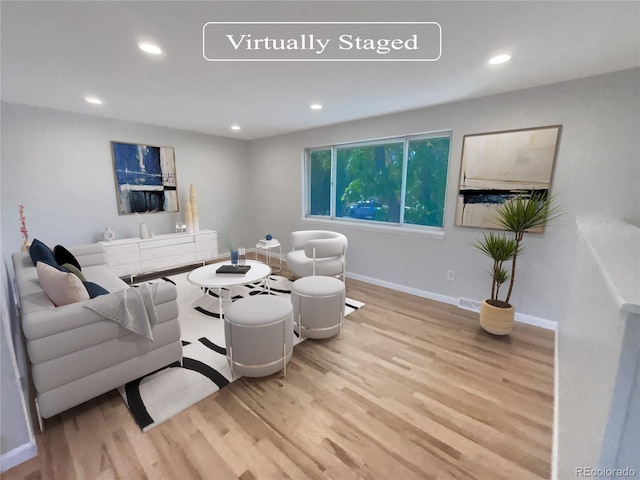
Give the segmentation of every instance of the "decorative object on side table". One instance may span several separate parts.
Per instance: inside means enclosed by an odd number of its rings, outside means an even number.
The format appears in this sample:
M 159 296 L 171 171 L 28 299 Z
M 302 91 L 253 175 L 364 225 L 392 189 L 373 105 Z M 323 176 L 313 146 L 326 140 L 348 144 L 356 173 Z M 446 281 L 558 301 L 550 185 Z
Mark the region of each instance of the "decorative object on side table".
M 504 233 L 496 234 L 492 232 L 484 235 L 482 239 L 472 245 L 493 260 L 493 266 L 489 271 L 492 281 L 491 298 L 483 301 L 480 312 L 480 323 L 483 329 L 490 333 L 497 335 L 506 335 L 512 330 L 515 313 L 515 307 L 509 303 L 513 289 L 518 255 L 523 253 L 522 241 L 525 233 L 542 228 L 545 224 L 561 215 L 560 208 L 554 204 L 555 196 L 548 196 L 548 192 L 532 192 L 528 194 L 520 194 L 500 205 L 496 210 L 493 219 L 502 229 L 512 232 L 514 236 L 510 238 Z M 498 298 L 500 286 L 510 279 L 509 287 L 504 301 Z M 511 273 L 502 266 L 506 261 L 511 261 Z
M 21 234 L 23 239 L 23 243 L 21 247 L 21 251 L 28 251 L 31 244 L 29 241 L 28 232 L 26 225 L 26 219 L 24 215 L 24 204 L 18 205 L 19 216 L 20 228 L 19 230 Z

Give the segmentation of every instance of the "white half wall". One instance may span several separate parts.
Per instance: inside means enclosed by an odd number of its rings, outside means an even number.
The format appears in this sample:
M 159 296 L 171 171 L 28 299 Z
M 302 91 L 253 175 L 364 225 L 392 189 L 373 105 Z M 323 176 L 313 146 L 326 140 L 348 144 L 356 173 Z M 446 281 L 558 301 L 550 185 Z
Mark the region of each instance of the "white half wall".
M 541 235 L 529 235 L 525 240 L 526 253 L 520 258 L 512 302 L 520 313 L 554 321 L 559 321 L 566 298 L 566 285 L 572 274 L 570 261 L 576 243 L 572 220 L 576 215 L 590 213 L 613 215 L 640 224 L 640 164 L 639 160 L 640 102 L 639 94 L 640 70 L 636 69 L 611 74 L 374 118 L 252 141 L 251 148 L 253 189 L 256 198 L 253 221 L 267 228 L 286 245 L 289 231 L 314 228 L 338 230 L 349 238 L 348 270 L 357 274 L 448 297 L 481 300 L 488 296 L 490 285 L 486 276 L 489 261 L 469 245 L 482 234 L 482 230 L 454 226 L 455 206 L 463 135 L 468 134 L 558 124 L 564 125 L 551 189 L 565 208 L 565 215 Z M 302 161 L 304 148 L 444 129 L 453 130 L 445 212 L 444 238 L 367 229 L 339 222 L 330 224 L 302 220 Z M 455 282 L 447 281 L 447 270 L 455 270 Z
M 573 256 L 572 278 L 567 286 L 566 312 L 559 324 L 557 335 L 557 379 L 556 414 L 557 426 L 554 439 L 554 452 L 557 462 L 554 479 L 578 478 L 587 469 L 631 468 L 640 474 L 640 464 L 637 450 L 631 455 L 627 449 L 639 444 L 640 426 L 636 412 L 640 407 L 638 396 L 632 398 L 633 384 L 637 381 L 640 357 L 640 228 L 618 219 L 599 216 L 579 216 L 576 223 L 578 243 Z

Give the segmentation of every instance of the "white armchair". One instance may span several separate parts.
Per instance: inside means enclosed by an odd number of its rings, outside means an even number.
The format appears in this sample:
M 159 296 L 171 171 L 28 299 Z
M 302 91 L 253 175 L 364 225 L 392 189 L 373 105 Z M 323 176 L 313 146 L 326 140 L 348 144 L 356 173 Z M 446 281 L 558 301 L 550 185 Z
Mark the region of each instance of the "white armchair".
M 344 282 L 346 267 L 346 251 L 348 244 L 347 237 L 337 232 L 318 230 L 306 230 L 292 232 L 289 239 L 293 249 L 287 255 L 287 266 L 294 274 L 300 277 L 315 276 L 340 276 Z

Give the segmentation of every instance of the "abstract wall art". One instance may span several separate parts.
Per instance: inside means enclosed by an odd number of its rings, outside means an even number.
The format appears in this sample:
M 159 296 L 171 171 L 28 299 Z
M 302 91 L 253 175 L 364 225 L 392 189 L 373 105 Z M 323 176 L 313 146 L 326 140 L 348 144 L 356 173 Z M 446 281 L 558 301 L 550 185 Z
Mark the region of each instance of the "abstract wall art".
M 111 142 L 114 164 L 119 214 L 127 214 L 153 212 L 175 212 L 179 211 L 177 187 L 175 157 L 173 148 L 116 142 Z
M 484 228 L 499 228 L 493 221 L 494 212 L 497 207 L 506 201 L 518 195 L 527 195 L 534 191 L 548 196 L 560 137 L 561 125 L 549 126 L 498 132 L 464 135 L 455 224 L 461 226 Z

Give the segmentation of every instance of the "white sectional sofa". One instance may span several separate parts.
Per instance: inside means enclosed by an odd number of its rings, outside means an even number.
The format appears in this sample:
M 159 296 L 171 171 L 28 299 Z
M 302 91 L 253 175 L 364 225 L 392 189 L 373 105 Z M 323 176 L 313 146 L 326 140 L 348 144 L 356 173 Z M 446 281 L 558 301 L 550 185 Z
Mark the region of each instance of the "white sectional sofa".
M 182 356 L 176 286 L 167 282 L 159 285 L 153 301 L 159 318 L 152 330 L 153 342 L 84 307 L 84 301 L 56 307 L 40 286 L 36 269 L 29 254 L 21 252 L 12 254 L 23 327 L 36 397 L 36 406 L 42 418 L 48 418 L 144 375 L 181 360 Z M 116 292 L 130 287 L 107 268 L 104 248 L 100 243 L 68 248 L 79 262 L 86 280 L 96 283 L 110 292 Z

